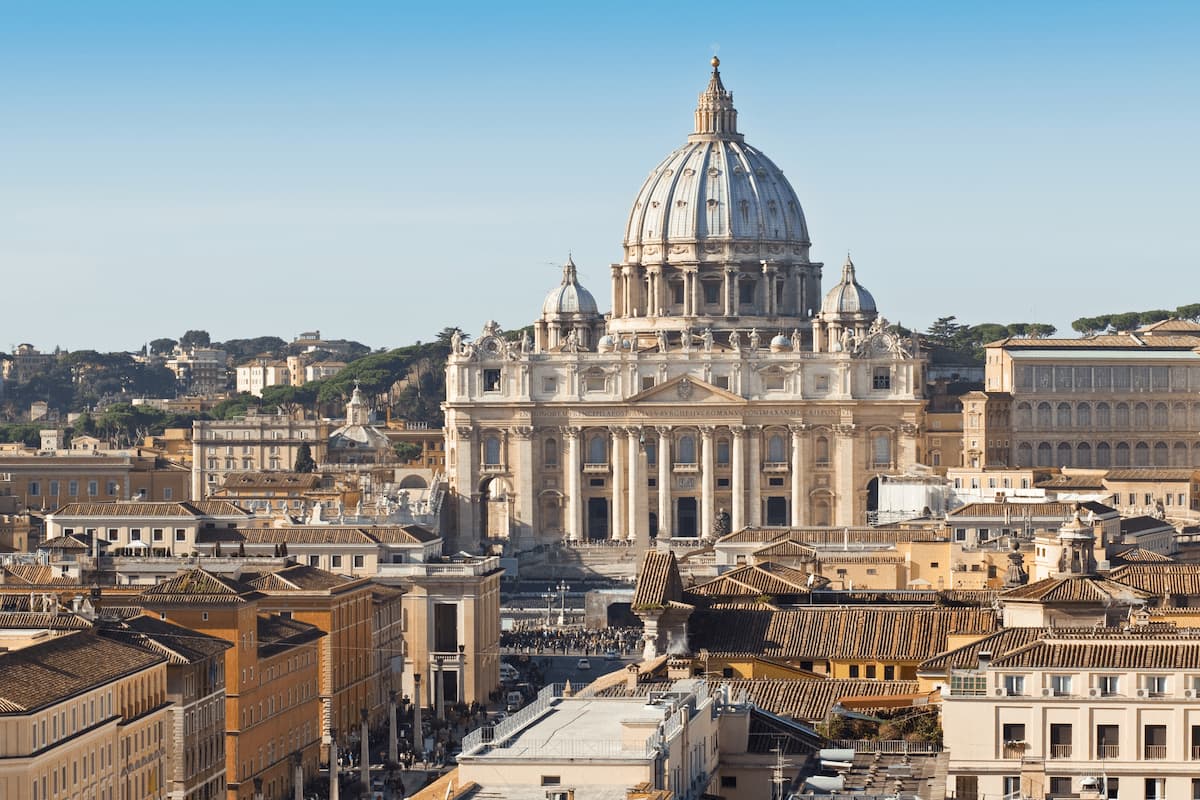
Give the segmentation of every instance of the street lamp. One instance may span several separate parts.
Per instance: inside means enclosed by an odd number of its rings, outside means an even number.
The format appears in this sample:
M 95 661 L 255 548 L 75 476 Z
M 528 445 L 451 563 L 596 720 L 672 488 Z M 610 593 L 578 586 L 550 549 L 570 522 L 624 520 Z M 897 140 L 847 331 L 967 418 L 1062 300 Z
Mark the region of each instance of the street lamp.
M 560 598 L 560 610 L 558 618 L 558 626 L 561 627 L 565 626 L 565 595 L 571 588 L 561 579 L 556 588 L 554 587 Z
M 555 597 L 555 595 L 551 590 L 541 594 L 542 599 L 546 601 L 547 607 L 546 627 L 549 628 L 552 624 L 553 605 Z

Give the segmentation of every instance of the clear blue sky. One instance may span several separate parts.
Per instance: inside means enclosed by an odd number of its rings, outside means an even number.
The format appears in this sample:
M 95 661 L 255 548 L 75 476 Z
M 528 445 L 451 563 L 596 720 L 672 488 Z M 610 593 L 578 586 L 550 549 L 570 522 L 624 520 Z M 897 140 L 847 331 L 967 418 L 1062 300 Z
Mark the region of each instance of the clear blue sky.
M 715 47 L 747 136 L 788 174 L 807 213 L 815 258 L 825 261 L 828 288 L 847 249 L 884 314 L 913 328 L 950 313 L 967 322 L 1048 321 L 1065 328 L 1077 316 L 1200 302 L 1200 6 L 1194 3 L 636 3 L 162 2 L 0 2 L 0 347 L 26 340 L 44 348 L 132 349 L 149 339 L 204 327 L 217 339 L 320 331 L 378 346 L 403 345 L 454 324 L 476 333 L 488 317 L 512 328 L 532 322 L 569 249 L 603 309 L 609 306 L 607 265 L 619 259 L 624 222 L 638 185 L 663 156 L 683 142 Z

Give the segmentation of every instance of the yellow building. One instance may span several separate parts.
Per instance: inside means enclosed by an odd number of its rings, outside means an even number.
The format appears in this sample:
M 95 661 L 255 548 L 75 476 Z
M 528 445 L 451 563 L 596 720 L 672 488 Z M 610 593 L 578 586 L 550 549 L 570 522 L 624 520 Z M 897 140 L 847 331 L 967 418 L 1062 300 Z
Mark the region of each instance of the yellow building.
M 82 786 L 92 790 L 85 796 L 116 800 L 166 800 L 168 784 L 168 732 L 170 703 L 167 696 L 167 659 L 162 655 L 105 638 L 88 631 L 77 631 L 20 643 L 6 636 L 10 649 L 0 655 L 0 796 L 8 800 L 51 800 L 77 798 Z
M 226 699 L 226 772 L 228 800 L 248 800 L 255 795 L 255 781 L 261 781 L 265 800 L 280 800 L 291 795 L 295 774 L 292 764 L 293 753 L 301 755 L 303 776 L 315 776 L 323 727 L 319 687 L 320 656 L 317 643 L 325 635 L 314 626 L 279 616 L 260 614 L 259 603 L 265 596 L 250 586 L 194 568 L 141 592 L 140 601 L 146 609 L 173 623 L 226 640 L 235 646 L 226 652 L 225 669 Z

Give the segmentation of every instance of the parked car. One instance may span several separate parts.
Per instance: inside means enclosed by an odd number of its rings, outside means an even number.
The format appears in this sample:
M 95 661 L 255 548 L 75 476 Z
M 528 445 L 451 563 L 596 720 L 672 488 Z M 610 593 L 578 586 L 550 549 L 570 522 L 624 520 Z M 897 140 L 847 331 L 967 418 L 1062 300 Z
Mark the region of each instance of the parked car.
M 606 660 L 611 661 L 620 660 L 621 656 L 616 650 L 608 650 L 605 655 Z
M 590 670 L 591 668 L 590 662 L 588 658 L 580 658 L 577 662 L 576 666 L 578 670 Z

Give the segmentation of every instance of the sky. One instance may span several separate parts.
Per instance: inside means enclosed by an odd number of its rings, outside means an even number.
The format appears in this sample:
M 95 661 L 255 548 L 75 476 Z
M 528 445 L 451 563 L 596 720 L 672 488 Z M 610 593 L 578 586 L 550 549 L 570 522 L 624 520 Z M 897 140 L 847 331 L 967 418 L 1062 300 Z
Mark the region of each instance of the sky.
M 128 350 L 199 327 L 219 340 L 309 331 L 386 348 L 431 339 L 446 325 L 476 333 L 489 318 L 510 329 L 533 322 L 569 251 L 603 310 L 610 307 L 608 266 L 621 258 L 622 229 L 639 186 L 656 163 L 684 142 L 715 51 L 739 112 L 739 129 L 786 173 L 801 200 L 828 290 L 847 251 L 885 317 L 918 330 L 951 313 L 964 323 L 1050 322 L 1067 334 L 1075 317 L 1200 303 L 1200 5 L 1193 3 L 600 2 L 592 3 L 361 2 L 0 0 L 0 349 L 25 341 L 42 348 Z

